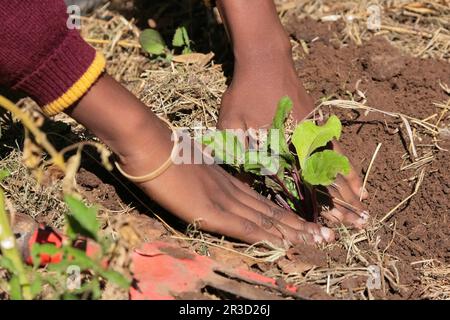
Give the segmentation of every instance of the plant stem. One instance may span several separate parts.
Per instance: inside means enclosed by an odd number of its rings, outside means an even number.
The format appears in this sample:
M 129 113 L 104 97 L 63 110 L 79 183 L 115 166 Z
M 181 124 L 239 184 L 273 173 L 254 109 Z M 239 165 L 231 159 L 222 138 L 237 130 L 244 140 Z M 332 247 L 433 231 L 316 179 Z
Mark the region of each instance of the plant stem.
M 285 209 L 289 211 L 292 211 L 292 209 L 289 205 L 281 196 L 282 195 L 277 194 L 276 193 L 275 198 L 281 206 Z
M 318 213 L 317 198 L 317 194 L 316 189 L 314 186 L 310 186 L 309 189 L 310 189 L 312 206 L 313 208 L 313 222 L 317 222 L 318 218 Z
M 300 184 L 300 177 L 299 173 L 297 169 L 294 164 L 294 171 L 292 173 L 293 178 L 295 183 L 300 200 L 303 201 L 304 199 L 304 197 L 301 191 Z
M 9 111 L 17 118 L 21 121 L 24 126 L 32 133 L 37 143 L 45 149 L 51 157 L 51 161 L 62 170 L 66 173 L 66 166 L 63 155 L 56 150 L 53 146 L 48 140 L 46 134 L 42 132 L 29 115 L 16 106 L 13 102 L 0 95 L 0 106 Z
M 271 175 L 273 176 L 270 176 L 283 190 L 286 195 L 300 213 L 303 213 L 303 211 L 298 200 L 295 197 L 288 189 L 283 181 L 276 175 Z
M 3 189 L 0 186 L 0 248 L 3 256 L 10 260 L 14 267 L 20 283 L 22 291 L 22 295 L 25 300 L 31 300 L 32 296 L 30 288 L 30 284 L 23 264 L 22 259 L 16 244 L 15 238 L 10 225 L 8 219 L 5 208 L 5 201 Z

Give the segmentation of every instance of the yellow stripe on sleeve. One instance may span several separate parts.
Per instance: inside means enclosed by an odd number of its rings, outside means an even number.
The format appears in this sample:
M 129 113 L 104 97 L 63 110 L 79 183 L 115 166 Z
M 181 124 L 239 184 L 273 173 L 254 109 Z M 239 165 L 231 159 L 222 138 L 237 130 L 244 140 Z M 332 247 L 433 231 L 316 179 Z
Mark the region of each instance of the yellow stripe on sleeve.
M 53 116 L 61 112 L 70 106 L 83 96 L 92 85 L 96 81 L 103 71 L 105 67 L 106 63 L 104 56 L 101 53 L 97 52 L 95 57 L 92 63 L 84 74 L 60 97 L 46 105 L 42 108 L 44 113 L 49 116 Z

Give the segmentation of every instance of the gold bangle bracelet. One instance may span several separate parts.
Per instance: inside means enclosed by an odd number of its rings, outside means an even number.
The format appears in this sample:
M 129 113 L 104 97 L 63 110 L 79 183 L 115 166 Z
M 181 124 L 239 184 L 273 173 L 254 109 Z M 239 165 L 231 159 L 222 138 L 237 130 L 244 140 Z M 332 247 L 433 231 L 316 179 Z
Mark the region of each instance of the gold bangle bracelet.
M 171 130 L 174 137 L 174 144 L 171 153 L 169 157 L 160 167 L 153 171 L 145 175 L 141 176 L 133 176 L 126 173 L 120 166 L 116 161 L 115 166 L 122 175 L 131 181 L 139 183 L 148 181 L 152 180 L 156 178 L 165 172 L 173 163 L 172 158 L 174 154 L 177 149 L 178 141 L 179 138 L 175 129 L 169 121 L 163 118 L 159 118 L 166 123 Z

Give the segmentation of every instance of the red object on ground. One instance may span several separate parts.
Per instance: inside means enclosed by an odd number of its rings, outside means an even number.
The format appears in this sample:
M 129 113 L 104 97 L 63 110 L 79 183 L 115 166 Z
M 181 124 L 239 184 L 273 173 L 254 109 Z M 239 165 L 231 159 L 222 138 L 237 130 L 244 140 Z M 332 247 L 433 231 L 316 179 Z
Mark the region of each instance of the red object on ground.
M 28 242 L 27 255 L 25 259 L 27 264 L 33 264 L 31 253 L 32 246 L 36 243 L 39 244 L 52 244 L 56 246 L 54 247 L 60 248 L 65 237 L 59 232 L 49 227 L 44 226 L 40 224 L 39 228 L 35 229 Z M 92 257 L 99 252 L 100 248 L 98 244 L 92 241 L 84 239 L 80 239 L 76 241 L 74 247 L 79 249 L 85 251 L 87 256 Z M 54 255 L 40 254 L 40 261 L 39 265 L 42 266 L 53 263 L 57 263 L 61 262 L 62 257 L 62 253 L 58 253 Z M 102 260 L 102 266 L 107 268 L 107 262 Z
M 229 270 L 210 258 L 196 254 L 164 242 L 155 242 L 146 244 L 140 249 L 136 249 L 133 255 L 134 268 L 133 270 L 136 286 L 130 289 L 130 296 L 131 300 L 165 299 L 172 300 L 185 294 L 199 292 L 204 286 L 208 286 L 251 299 L 277 299 L 278 297 L 255 287 L 255 285 L 282 291 L 286 294 L 296 296 L 296 288 L 292 286 L 282 288 L 278 287 L 275 280 L 244 269 Z
M 208 257 L 199 255 L 171 244 L 163 242 L 154 242 L 145 244 L 139 249 L 135 249 L 132 257 L 133 263 L 134 284 L 130 289 L 130 300 L 171 300 L 191 294 L 200 294 L 201 290 L 206 286 L 230 293 L 243 298 L 252 299 L 279 299 L 279 296 L 270 293 L 265 289 L 272 289 L 285 295 L 299 297 L 295 286 L 279 286 L 274 279 L 243 269 L 229 269 Z M 65 237 L 58 232 L 48 227 L 40 226 L 32 234 L 28 242 L 28 253 L 34 244 L 52 244 L 60 248 Z M 81 239 L 75 246 L 84 250 L 89 257 L 98 253 L 99 247 L 95 242 Z M 61 254 L 56 254 L 52 256 L 45 254 L 40 254 L 40 266 L 61 262 Z M 26 258 L 26 263 L 33 264 L 32 257 L 28 254 Z M 106 260 L 103 267 L 107 267 Z
M 61 248 L 63 239 L 61 235 L 52 229 L 42 225 L 34 231 L 28 242 L 28 252 L 30 253 L 32 248 L 33 244 L 37 243 L 38 244 L 52 244 L 56 246 L 54 247 Z M 51 263 L 56 263 L 60 262 L 62 257 L 60 253 L 52 256 L 47 254 L 40 254 L 40 266 L 45 265 Z M 26 263 L 33 264 L 31 253 L 26 259 Z

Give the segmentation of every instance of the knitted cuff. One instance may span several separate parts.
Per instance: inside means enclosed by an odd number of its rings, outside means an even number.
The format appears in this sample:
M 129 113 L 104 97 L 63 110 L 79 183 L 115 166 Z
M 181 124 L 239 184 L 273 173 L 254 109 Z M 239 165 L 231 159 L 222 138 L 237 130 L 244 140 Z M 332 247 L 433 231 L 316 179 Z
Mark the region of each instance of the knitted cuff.
M 70 30 L 62 42 L 33 72 L 16 84 L 13 88 L 27 92 L 39 105 L 43 106 L 43 112 L 49 116 L 57 114 L 72 105 L 84 95 L 101 74 L 105 67 L 105 59 L 101 53 L 96 53 L 95 49 L 85 42 L 76 30 Z

